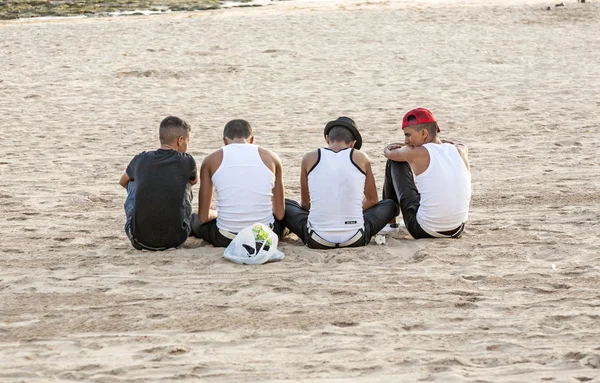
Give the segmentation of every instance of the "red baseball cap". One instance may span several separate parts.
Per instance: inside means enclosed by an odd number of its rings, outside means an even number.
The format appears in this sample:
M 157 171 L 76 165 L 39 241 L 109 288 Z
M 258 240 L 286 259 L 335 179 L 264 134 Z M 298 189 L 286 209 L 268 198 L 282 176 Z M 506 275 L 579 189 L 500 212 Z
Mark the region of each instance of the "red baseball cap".
M 402 129 L 407 128 L 405 127 L 411 126 L 429 123 L 437 123 L 432 113 L 428 110 L 424 108 L 416 108 L 409 111 L 404 117 L 402 123 Z M 440 133 L 440 129 L 438 125 L 437 130 Z

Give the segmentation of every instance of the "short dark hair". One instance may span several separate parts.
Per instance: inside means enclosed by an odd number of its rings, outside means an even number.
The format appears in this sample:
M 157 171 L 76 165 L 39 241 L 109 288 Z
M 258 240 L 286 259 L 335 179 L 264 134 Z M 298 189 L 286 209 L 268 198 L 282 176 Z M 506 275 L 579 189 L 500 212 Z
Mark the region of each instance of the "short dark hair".
M 344 143 L 348 144 L 355 140 L 356 140 L 352 131 L 345 127 L 341 126 L 335 126 L 330 129 L 328 135 L 331 142 L 339 142 L 343 141 Z
M 418 132 L 424 129 L 426 129 L 431 137 L 435 137 L 437 136 L 438 126 L 437 122 L 430 122 L 432 123 L 427 123 L 416 125 L 411 125 L 410 127 L 414 129 Z M 416 121 L 416 117 L 414 115 L 410 115 L 407 120 L 410 124 L 410 122 Z
M 246 120 L 240 119 L 236 119 L 230 121 L 226 124 L 224 129 L 223 138 L 227 138 L 231 139 L 240 138 L 246 139 L 252 136 L 253 133 L 251 125 Z
M 170 144 L 176 141 L 178 137 L 182 136 L 187 137 L 191 129 L 190 124 L 186 121 L 177 117 L 173 116 L 169 116 L 161 121 L 159 132 L 159 136 L 161 144 Z

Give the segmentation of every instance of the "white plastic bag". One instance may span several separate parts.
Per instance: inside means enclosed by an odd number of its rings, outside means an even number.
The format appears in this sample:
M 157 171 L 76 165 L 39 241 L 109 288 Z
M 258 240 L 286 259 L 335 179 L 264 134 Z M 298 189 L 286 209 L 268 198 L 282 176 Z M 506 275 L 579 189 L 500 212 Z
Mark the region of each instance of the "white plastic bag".
M 225 250 L 224 257 L 232 262 L 240 264 L 262 264 L 268 262 L 283 260 L 285 254 L 277 249 L 278 241 L 278 237 L 268 226 L 261 223 L 257 223 L 240 231 Z

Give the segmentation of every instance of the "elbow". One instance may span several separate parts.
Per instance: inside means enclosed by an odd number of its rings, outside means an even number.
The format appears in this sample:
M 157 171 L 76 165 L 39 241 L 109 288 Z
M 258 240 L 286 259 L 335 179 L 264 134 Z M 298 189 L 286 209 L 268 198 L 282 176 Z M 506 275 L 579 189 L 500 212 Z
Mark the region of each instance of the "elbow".
M 210 217 L 209 216 L 209 209 L 204 209 L 200 206 L 199 205 L 198 214 L 198 219 L 202 224 L 208 222 Z
M 208 214 L 199 214 L 198 216 L 198 220 L 199 220 L 201 224 L 207 223 L 209 219 Z
M 282 221 L 285 215 L 285 204 L 284 200 L 281 200 L 280 203 L 278 203 L 274 206 L 273 210 L 273 214 L 277 221 Z
M 285 203 L 283 199 L 279 200 L 281 201 L 277 201 L 277 203 L 273 202 L 272 207 L 273 215 L 275 219 L 279 221 L 283 220 L 285 213 Z
M 274 215 L 275 219 L 279 221 L 283 220 L 283 219 L 285 215 L 285 210 L 282 211 L 274 212 Z
M 372 207 L 378 203 L 378 200 L 376 199 L 366 199 L 363 205 L 363 211 L 365 211 Z

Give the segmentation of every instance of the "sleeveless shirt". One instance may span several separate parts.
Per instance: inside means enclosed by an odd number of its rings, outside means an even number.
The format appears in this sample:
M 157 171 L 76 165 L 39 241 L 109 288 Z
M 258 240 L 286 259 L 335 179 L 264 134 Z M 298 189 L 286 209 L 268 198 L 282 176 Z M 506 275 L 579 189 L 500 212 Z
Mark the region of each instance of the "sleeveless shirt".
M 361 168 L 352 161 L 353 148 L 348 148 L 335 152 L 327 148 L 320 148 L 318 152 L 318 161 L 308 172 L 308 182 L 311 205 L 308 220 L 310 227 L 325 240 L 335 243 L 342 243 L 354 236 L 358 230 L 364 228 L 362 205 L 366 175 Z
M 223 159 L 221 164 L 213 175 L 212 180 L 217 196 L 217 228 L 236 233 L 255 223 L 274 224 L 274 219 L 272 208 L 272 191 L 275 180 L 275 174 L 263 163 L 258 150 L 258 146 L 251 144 L 230 144 L 222 147 Z
M 438 232 L 452 230 L 458 227 L 468 219 L 468 213 L 471 196 L 471 175 L 455 146 L 451 144 L 437 144 L 430 143 L 422 145 L 429 151 L 430 161 L 428 168 L 422 173 L 415 177 L 415 183 L 420 194 L 420 206 L 417 212 L 417 221 L 424 230 Z

